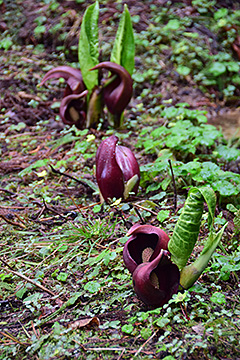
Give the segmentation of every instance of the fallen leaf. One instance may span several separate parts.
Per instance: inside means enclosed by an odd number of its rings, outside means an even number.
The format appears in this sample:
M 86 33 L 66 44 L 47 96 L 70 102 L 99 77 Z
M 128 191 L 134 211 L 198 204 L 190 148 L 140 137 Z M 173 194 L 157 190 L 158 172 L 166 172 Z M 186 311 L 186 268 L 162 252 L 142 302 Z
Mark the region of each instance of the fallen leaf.
M 86 328 L 99 327 L 100 323 L 99 319 L 96 317 L 92 317 L 94 318 L 87 318 L 78 320 L 68 325 L 68 328 L 71 328 L 73 330 L 81 328 L 86 327 Z

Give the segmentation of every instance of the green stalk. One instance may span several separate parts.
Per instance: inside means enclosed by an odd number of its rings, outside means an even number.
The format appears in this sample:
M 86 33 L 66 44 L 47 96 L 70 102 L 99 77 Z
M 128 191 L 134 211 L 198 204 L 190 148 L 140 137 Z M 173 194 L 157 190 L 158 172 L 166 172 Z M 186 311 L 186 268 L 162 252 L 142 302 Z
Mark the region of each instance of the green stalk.
M 111 126 L 116 129 L 118 129 L 122 127 L 123 123 L 124 114 L 123 112 L 121 113 L 111 114 L 108 110 L 108 121 Z
M 191 264 L 183 268 L 180 274 L 180 285 L 185 289 L 189 289 L 199 277 L 207 266 L 208 263 L 212 255 L 216 249 L 222 237 L 224 231 L 227 225 L 227 222 L 223 227 L 218 233 L 214 233 L 212 230 L 209 235 L 203 250 L 202 251 L 198 258 Z
M 96 88 L 92 93 L 90 98 L 89 100 L 87 113 L 86 124 L 86 128 L 90 128 L 97 124 L 98 124 L 102 111 L 102 106 L 103 108 L 102 101 L 102 93 L 101 89 Z

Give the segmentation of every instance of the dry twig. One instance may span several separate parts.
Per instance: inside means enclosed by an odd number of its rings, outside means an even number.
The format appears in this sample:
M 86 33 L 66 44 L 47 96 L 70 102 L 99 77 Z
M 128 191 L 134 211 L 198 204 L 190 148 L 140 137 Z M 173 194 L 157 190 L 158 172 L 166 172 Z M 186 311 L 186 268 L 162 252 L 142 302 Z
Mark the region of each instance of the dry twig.
M 1 258 L 0 259 L 7 268 L 6 270 L 9 272 L 13 273 L 14 275 L 18 276 L 24 280 L 32 284 L 37 287 L 53 296 L 58 296 L 58 294 L 53 293 L 53 292 L 42 285 L 38 283 L 24 275 L 12 269 L 12 268 L 6 261 Z

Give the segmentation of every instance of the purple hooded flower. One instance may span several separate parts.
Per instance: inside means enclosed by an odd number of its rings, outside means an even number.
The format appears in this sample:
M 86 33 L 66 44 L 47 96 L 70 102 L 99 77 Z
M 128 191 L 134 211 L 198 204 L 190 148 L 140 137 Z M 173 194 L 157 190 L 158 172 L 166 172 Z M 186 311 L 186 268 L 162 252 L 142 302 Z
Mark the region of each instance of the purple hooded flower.
M 144 262 L 149 262 L 156 258 L 162 249 L 167 250 L 168 243 L 169 239 L 168 235 L 161 229 L 157 227 L 150 225 L 142 225 L 136 224 L 128 231 L 127 236 L 131 235 L 124 247 L 123 252 L 123 256 L 124 262 L 129 271 L 133 273 L 137 266 Z
M 44 84 L 48 80 L 54 78 L 65 78 L 67 85 L 64 92 L 62 101 L 60 107 L 60 115 L 63 121 L 63 123 L 71 125 L 75 124 L 76 127 L 80 129 L 84 127 L 86 116 L 86 96 L 88 92 L 83 82 L 81 71 L 77 69 L 73 68 L 69 66 L 59 66 L 48 71 L 41 81 L 40 86 Z
M 96 175 L 99 188 L 102 196 L 105 201 L 115 198 L 127 198 L 130 190 L 136 194 L 138 189 L 140 178 L 140 173 L 139 166 L 135 157 L 131 150 L 123 146 L 117 146 L 118 139 L 114 134 L 101 143 L 97 151 L 96 158 Z
M 130 101 L 132 96 L 133 88 L 132 84 L 133 82 L 131 77 L 127 70 L 122 66 L 112 62 L 107 61 L 100 63 L 90 70 L 104 69 L 108 70 L 112 73 L 112 77 L 106 80 L 105 84 L 103 86 L 103 93 L 104 101 L 110 113 L 114 114 L 118 114 L 122 113 Z
M 169 301 L 173 294 L 178 292 L 180 277 L 180 273 L 177 265 L 173 264 L 170 259 L 168 251 L 164 250 L 161 250 L 157 257 L 150 262 L 146 262 L 141 264 L 137 266 L 133 274 L 133 283 L 134 289 L 139 298 L 147 305 L 151 306 L 158 307 L 162 306 Z

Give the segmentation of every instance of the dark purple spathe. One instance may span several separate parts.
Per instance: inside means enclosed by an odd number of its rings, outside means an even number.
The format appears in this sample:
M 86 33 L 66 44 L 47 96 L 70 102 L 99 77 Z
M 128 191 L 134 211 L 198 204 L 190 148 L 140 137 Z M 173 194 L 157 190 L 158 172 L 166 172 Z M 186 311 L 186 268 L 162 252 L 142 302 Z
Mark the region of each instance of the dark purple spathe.
M 157 227 L 150 225 L 142 225 L 136 224 L 128 231 L 127 236 L 131 235 L 124 247 L 123 252 L 123 259 L 126 266 L 131 273 L 133 273 L 137 266 L 144 262 L 150 261 L 154 259 L 159 254 L 162 249 L 167 250 L 168 243 L 169 239 L 168 235 L 161 229 Z
M 110 113 L 114 114 L 118 114 L 123 112 L 123 111 L 129 103 L 132 96 L 133 88 L 133 83 L 132 79 L 130 75 L 126 69 L 120 65 L 112 62 L 107 61 L 98 64 L 90 70 L 104 69 L 109 70 L 115 78 L 109 79 L 105 82 L 107 83 L 103 85 L 103 91 L 104 101 Z
M 173 264 L 170 259 L 168 251 L 164 250 L 161 250 L 157 257 L 150 262 L 144 263 L 138 265 L 133 274 L 133 281 L 134 289 L 139 298 L 146 304 L 151 306 L 158 307 L 162 306 L 166 303 L 171 299 L 172 295 L 178 292 L 180 277 L 180 273 L 177 265 Z
M 121 146 L 117 146 L 118 139 L 114 134 L 108 138 L 102 141 L 97 151 L 96 158 L 96 175 L 99 188 L 102 195 L 105 201 L 108 201 L 108 199 L 119 198 L 124 198 L 124 193 L 125 183 L 134 176 L 136 175 L 138 176 L 138 180 L 133 189 L 136 194 L 138 188 L 140 177 L 140 172 L 138 164 L 136 159 L 132 152 L 128 148 Z

